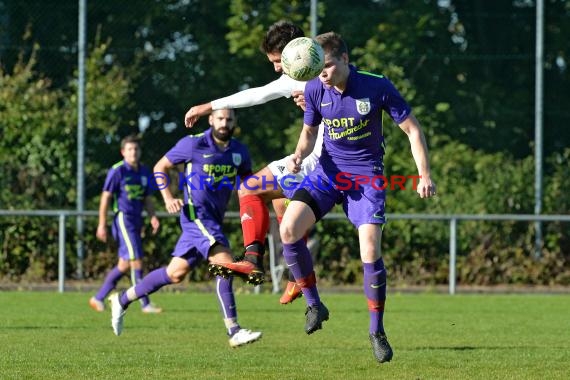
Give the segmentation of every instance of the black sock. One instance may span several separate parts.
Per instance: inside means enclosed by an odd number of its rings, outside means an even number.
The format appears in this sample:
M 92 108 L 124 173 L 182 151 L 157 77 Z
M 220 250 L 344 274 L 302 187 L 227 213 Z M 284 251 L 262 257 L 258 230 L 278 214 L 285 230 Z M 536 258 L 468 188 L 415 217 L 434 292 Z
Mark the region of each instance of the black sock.
M 245 257 L 244 259 L 257 265 L 260 265 L 263 261 L 263 257 L 265 249 L 264 245 L 256 242 L 246 247 L 246 252 Z

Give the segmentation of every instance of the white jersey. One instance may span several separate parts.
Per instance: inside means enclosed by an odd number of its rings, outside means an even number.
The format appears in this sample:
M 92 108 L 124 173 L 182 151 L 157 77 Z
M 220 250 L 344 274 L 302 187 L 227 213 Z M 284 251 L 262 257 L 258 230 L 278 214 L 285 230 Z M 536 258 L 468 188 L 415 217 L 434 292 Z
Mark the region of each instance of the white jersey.
M 303 91 L 307 82 L 297 81 L 286 75 L 281 75 L 281 77 L 263 86 L 247 89 L 226 97 L 215 100 L 211 102 L 212 110 L 232 108 L 243 108 L 266 103 L 281 97 L 290 98 L 293 91 Z M 303 161 L 303 166 L 312 167 L 311 172 L 320 157 L 323 143 L 323 127 L 321 124 L 319 128 L 317 140 L 314 148 L 310 155 Z
M 293 91 L 304 91 L 306 82 L 297 81 L 286 75 L 281 75 L 281 77 L 263 86 L 247 89 L 226 97 L 215 100 L 211 102 L 212 110 L 226 109 L 231 108 L 243 108 L 266 103 L 281 97 L 290 98 Z M 287 164 L 290 156 L 286 156 L 267 165 L 267 166 L 277 180 L 279 184 L 301 183 L 306 175 L 312 172 L 315 168 L 318 162 L 322 152 L 324 128 L 322 122 L 319 126 L 316 142 L 312 152 L 303 160 L 300 172 L 293 174 L 288 171 Z M 281 186 L 286 196 L 290 198 L 292 195 L 285 189 L 295 186 Z
M 215 100 L 211 102 L 212 110 L 232 108 L 242 108 L 266 103 L 281 97 L 290 98 L 293 91 L 303 91 L 305 87 L 306 82 L 303 82 L 295 80 L 286 75 L 282 75 L 280 78 L 269 83 L 264 86 L 247 89 L 226 97 Z

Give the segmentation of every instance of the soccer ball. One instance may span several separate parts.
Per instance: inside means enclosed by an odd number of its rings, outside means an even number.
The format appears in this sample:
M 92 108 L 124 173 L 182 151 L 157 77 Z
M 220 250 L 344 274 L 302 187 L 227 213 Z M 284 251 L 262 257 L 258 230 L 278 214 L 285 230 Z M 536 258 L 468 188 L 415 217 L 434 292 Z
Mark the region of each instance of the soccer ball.
M 313 39 L 305 37 L 300 37 L 292 40 L 286 45 L 281 54 L 281 62 L 284 73 L 296 80 L 303 81 L 307 81 L 319 75 L 324 67 L 324 52 L 321 46 Z

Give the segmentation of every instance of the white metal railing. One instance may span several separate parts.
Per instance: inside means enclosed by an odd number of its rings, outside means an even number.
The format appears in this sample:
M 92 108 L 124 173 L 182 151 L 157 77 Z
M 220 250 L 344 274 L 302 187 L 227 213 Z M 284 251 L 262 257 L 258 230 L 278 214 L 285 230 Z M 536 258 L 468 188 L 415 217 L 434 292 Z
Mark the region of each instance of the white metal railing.
M 544 215 L 522 214 L 386 214 L 387 220 L 418 220 L 449 221 L 449 294 L 455 294 L 456 288 L 457 226 L 458 221 L 515 221 L 554 222 L 558 221 L 565 222 L 570 222 L 570 215 Z M 99 216 L 97 211 L 90 211 L 80 212 L 69 210 L 0 210 L 0 216 L 57 217 L 59 221 L 58 228 L 58 289 L 60 293 L 64 292 L 66 253 L 65 243 L 66 239 L 66 218 L 71 217 Z M 283 268 L 278 264 L 276 247 L 277 243 L 275 237 L 269 234 L 270 271 L 273 282 L 273 292 L 279 292 L 279 281 L 283 273 Z M 323 219 L 342 219 L 346 216 L 341 213 L 332 213 L 326 215 Z M 226 218 L 239 218 L 239 212 L 226 212 Z M 168 213 L 162 212 L 157 214 L 162 217 L 179 217 Z

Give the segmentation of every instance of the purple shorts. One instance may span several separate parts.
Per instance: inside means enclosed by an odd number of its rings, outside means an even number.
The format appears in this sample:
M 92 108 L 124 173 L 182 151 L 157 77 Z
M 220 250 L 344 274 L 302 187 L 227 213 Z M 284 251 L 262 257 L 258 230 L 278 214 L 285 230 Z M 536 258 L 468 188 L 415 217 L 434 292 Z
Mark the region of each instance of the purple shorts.
M 300 187 L 305 189 L 315 201 L 321 213 L 321 218 L 332 209 L 336 203 L 342 203 L 344 211 L 351 223 L 357 228 L 361 225 L 366 224 L 385 224 L 385 190 L 382 190 L 383 184 L 381 179 L 369 176 L 370 183 L 355 183 L 354 176 L 343 176 L 340 182 L 338 173 L 325 173 L 321 165 L 318 165 L 312 173 L 308 175 L 300 185 Z
M 222 226 L 211 219 L 203 219 L 202 218 L 189 221 L 185 220 L 182 224 L 182 233 L 171 256 L 180 257 L 185 257 L 188 261 L 191 267 L 196 265 L 201 261 L 208 258 L 208 254 L 211 247 L 216 243 L 229 247 L 229 243 L 222 231 Z
M 142 259 L 143 255 L 141 234 L 142 228 L 142 218 L 138 216 L 129 215 L 122 212 L 118 212 L 113 221 L 112 230 L 113 236 L 118 243 L 118 255 L 121 259 L 129 261 Z

